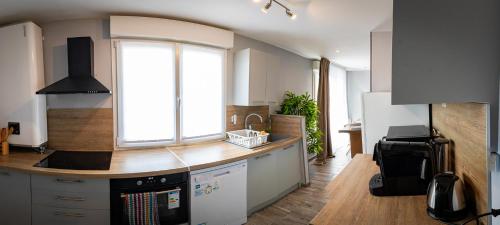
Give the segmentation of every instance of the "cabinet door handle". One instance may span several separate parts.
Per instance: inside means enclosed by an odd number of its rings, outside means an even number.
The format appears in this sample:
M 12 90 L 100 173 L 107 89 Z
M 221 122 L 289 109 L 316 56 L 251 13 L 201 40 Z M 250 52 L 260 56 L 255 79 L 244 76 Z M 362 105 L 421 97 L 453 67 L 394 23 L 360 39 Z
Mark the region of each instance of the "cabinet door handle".
M 55 214 L 53 215 L 57 216 L 72 217 L 77 217 L 82 218 L 80 217 L 85 217 L 85 215 L 81 213 L 73 213 L 58 211 L 57 211 L 53 213 Z
M 270 153 L 267 154 L 259 156 L 256 157 L 257 161 L 259 159 L 265 158 L 271 155 Z
M 10 173 L 9 172 L 1 171 L 0 170 L 0 175 L 6 176 L 10 176 Z
M 75 180 L 71 179 L 66 179 L 58 178 L 54 181 L 61 183 L 82 183 L 85 181 L 78 179 Z
M 222 173 L 216 174 L 212 177 L 217 177 L 226 175 L 230 174 L 230 171 L 227 171 Z
M 55 199 L 58 200 L 67 201 L 71 201 L 80 202 L 85 201 L 85 198 L 83 197 L 74 197 L 66 196 L 56 195 Z
M 294 147 L 294 145 L 290 145 L 286 147 L 282 150 L 287 150 L 293 147 Z

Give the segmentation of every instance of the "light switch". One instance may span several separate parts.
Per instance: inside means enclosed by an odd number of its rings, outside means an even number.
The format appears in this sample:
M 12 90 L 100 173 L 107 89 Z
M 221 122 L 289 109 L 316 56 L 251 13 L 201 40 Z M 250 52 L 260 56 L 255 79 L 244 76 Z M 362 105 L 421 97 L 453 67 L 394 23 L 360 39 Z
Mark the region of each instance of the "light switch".
M 237 123 L 237 114 L 233 114 L 231 117 L 231 121 L 233 125 L 236 125 Z

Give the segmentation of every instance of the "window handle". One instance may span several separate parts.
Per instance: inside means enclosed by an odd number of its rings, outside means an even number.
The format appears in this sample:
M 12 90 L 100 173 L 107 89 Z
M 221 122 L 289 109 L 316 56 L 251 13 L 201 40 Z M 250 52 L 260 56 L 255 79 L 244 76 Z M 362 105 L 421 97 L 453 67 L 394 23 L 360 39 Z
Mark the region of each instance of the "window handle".
M 181 98 L 179 97 L 177 97 L 177 104 L 179 108 L 181 105 Z

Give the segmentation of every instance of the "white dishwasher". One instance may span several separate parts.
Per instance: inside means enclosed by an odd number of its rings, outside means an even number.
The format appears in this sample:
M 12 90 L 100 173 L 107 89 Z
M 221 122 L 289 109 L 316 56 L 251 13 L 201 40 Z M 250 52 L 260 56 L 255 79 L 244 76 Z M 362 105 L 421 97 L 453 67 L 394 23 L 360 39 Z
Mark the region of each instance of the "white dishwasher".
M 245 224 L 247 220 L 247 161 L 244 160 L 202 170 L 192 171 L 190 175 L 190 225 L 238 225 Z

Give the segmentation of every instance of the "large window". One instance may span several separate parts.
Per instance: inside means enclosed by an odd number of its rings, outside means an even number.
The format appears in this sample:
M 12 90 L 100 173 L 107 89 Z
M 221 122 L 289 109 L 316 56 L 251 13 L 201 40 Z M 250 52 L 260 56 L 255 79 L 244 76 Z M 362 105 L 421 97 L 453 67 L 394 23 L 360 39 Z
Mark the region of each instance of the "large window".
M 223 122 L 224 110 L 222 106 L 224 105 L 224 58 L 224 51 L 185 45 L 181 49 L 181 54 L 180 61 L 181 67 L 180 71 L 181 83 L 181 133 L 183 139 L 187 139 L 198 138 L 222 134 L 224 130 Z
M 121 40 L 116 42 L 117 93 L 118 125 L 117 145 L 121 147 L 148 146 L 176 144 L 192 141 L 220 138 L 224 137 L 225 111 L 224 93 L 225 51 L 220 49 L 190 45 L 159 42 Z

